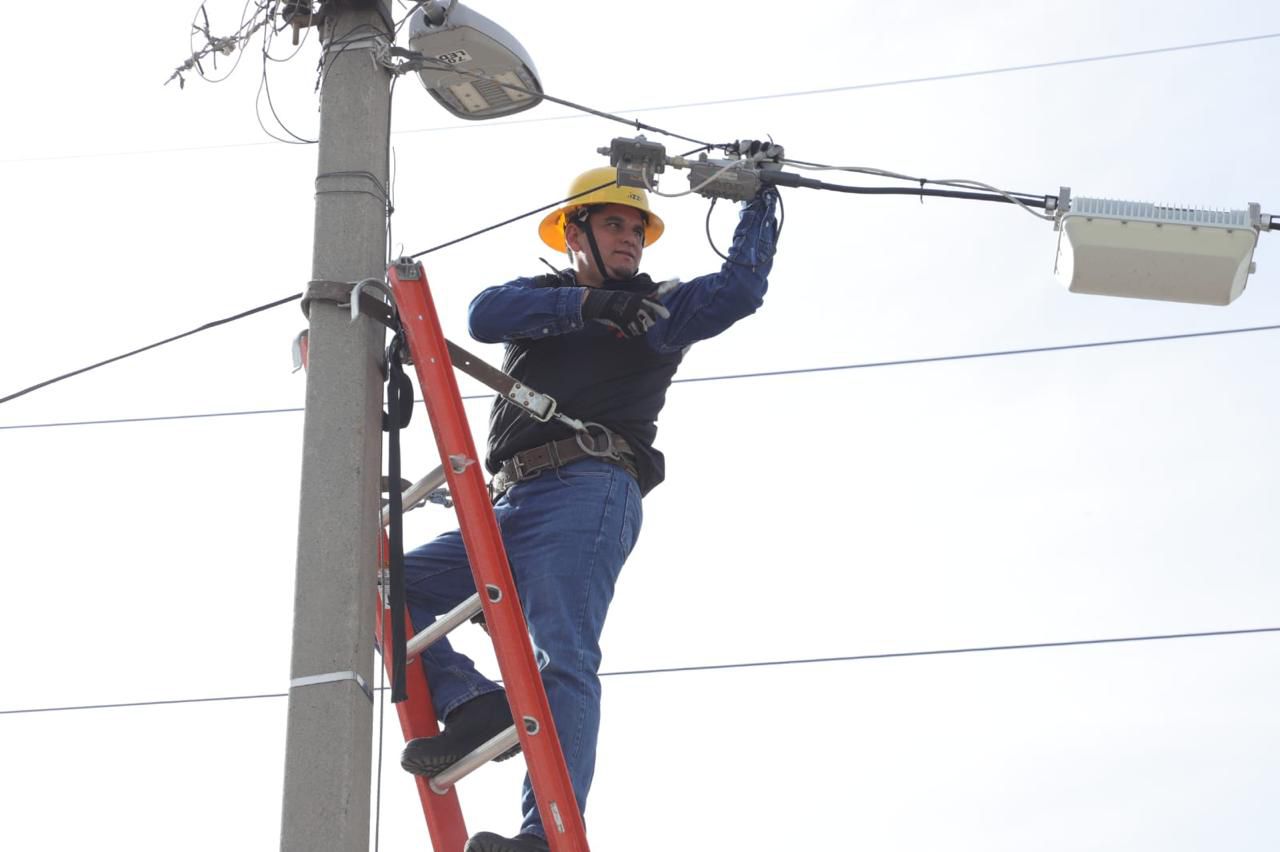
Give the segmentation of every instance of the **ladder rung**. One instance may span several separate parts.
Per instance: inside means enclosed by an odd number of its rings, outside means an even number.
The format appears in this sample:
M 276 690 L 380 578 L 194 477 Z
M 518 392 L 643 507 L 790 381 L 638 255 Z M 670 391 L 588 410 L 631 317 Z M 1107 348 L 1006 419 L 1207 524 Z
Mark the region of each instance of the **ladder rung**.
M 454 785 L 463 778 L 519 744 L 519 739 L 516 727 L 514 725 L 483 744 L 479 748 L 438 775 L 430 779 L 429 785 L 433 792 L 443 795 Z
M 476 593 L 409 640 L 406 646 L 406 660 L 413 660 L 428 647 L 438 641 L 454 629 L 463 624 L 482 610 L 480 595 Z
M 431 492 L 444 484 L 446 477 L 443 466 L 432 471 L 402 493 L 402 506 L 411 508 L 421 501 Z M 390 523 L 390 512 L 389 507 L 384 507 L 381 512 L 381 522 L 384 527 Z

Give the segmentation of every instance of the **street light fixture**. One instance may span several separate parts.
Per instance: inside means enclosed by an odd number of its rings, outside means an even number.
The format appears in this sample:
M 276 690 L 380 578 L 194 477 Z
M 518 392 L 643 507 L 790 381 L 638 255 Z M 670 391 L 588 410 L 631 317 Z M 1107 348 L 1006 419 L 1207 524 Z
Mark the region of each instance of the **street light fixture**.
M 454 0 L 434 0 L 415 10 L 410 25 L 409 46 L 425 58 L 415 66 L 423 85 L 438 102 L 457 117 L 473 120 L 501 117 L 532 108 L 540 102 L 542 89 L 533 62 L 518 40 L 499 25 Z
M 1097 198 L 1079 197 L 1059 206 L 1056 227 L 1060 231 L 1055 271 L 1071 292 L 1226 306 L 1243 292 L 1249 275 L 1257 269 L 1251 258 L 1261 230 L 1271 230 L 1273 217 L 1262 215 L 1258 204 L 1249 204 L 1247 210 L 1224 211 Z

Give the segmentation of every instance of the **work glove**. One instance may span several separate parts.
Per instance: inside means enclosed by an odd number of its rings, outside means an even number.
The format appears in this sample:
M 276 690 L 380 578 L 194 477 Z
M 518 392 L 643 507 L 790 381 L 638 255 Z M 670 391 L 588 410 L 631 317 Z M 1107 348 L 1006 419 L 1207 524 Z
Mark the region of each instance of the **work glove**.
M 658 318 L 669 318 L 670 312 L 661 303 L 637 294 L 616 290 L 588 288 L 581 310 L 584 321 L 597 321 L 612 327 L 623 337 L 635 337 L 643 335 L 656 324 Z

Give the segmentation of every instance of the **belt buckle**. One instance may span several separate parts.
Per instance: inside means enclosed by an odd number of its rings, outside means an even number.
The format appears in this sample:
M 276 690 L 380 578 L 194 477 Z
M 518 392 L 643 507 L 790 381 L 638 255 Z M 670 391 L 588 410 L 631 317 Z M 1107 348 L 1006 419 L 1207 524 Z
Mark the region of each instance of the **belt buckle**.
M 526 479 L 527 470 L 521 462 L 520 453 L 516 453 L 508 460 L 511 465 L 514 475 L 513 482 L 520 482 Z

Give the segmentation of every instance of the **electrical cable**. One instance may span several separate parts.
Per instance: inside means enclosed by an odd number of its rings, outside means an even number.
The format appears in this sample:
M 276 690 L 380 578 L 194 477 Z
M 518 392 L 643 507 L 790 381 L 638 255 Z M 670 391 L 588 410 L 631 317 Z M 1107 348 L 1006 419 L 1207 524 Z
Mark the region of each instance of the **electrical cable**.
M 1280 324 L 1156 336 L 972 353 L 836 365 L 673 379 L 672 384 L 677 384 L 746 379 L 946 362 L 1140 344 L 1268 331 L 1280 330 Z M 7 425 L 0 425 L 0 431 L 7 430 L 103 425 L 241 416 L 303 412 L 301 407 L 123 418 Z M 463 401 L 491 399 L 493 394 L 462 395 Z M 60 379 L 61 377 L 1 399 L 0 403 Z M 269 307 L 299 298 L 301 293 L 263 308 Z
M 1060 641 L 994 645 L 822 657 L 638 669 L 601 672 L 600 677 L 617 677 L 801 665 L 823 664 L 904 658 L 1073 647 L 1279 633 L 1280 626 L 1272 627 L 1223 630 Z M 0 715 L 10 715 L 159 706 L 288 697 L 288 692 L 177 699 L 163 699 L 147 701 L 41 707 L 0 710 Z M 385 684 L 375 690 L 381 693 L 387 690 Z
M 692 186 L 687 190 L 674 193 L 663 193 L 653 186 L 651 177 L 646 169 L 642 176 L 645 184 L 646 191 L 665 198 L 678 198 L 687 196 L 698 192 L 710 185 L 727 172 L 740 166 L 740 161 L 728 160 L 724 165 L 696 186 Z M 713 198 L 713 202 L 717 199 Z
M 233 316 L 212 322 L 184 333 L 54 378 L 37 384 L 0 399 L 1 404 L 38 389 L 113 362 L 118 361 L 197 333 L 301 298 L 302 293 L 298 293 L 252 309 Z M 297 141 L 291 144 L 314 144 L 319 140 L 310 140 L 293 133 L 281 120 L 272 102 L 267 78 L 268 72 L 267 60 L 269 56 L 270 36 L 264 37 L 263 56 L 263 71 L 258 94 L 259 101 L 265 88 L 269 107 L 278 124 Z M 386 209 L 388 241 L 387 250 L 389 262 L 391 243 L 390 219 L 393 209 L 389 192 L 382 199 Z M 255 108 L 260 126 L 267 135 L 282 142 L 290 142 L 271 133 L 262 122 L 261 113 L 255 103 Z M 347 36 L 363 28 L 376 29 L 366 25 L 361 25 L 352 29 Z M 390 110 L 388 110 L 388 132 L 390 128 Z M 266 8 L 266 2 L 257 8 Z M 339 50 L 339 57 L 346 47 Z
M 262 72 L 259 85 L 255 99 L 255 116 L 262 131 L 273 140 L 287 144 L 318 144 L 319 139 L 308 139 L 293 132 L 283 121 L 276 110 L 270 90 L 268 63 L 270 38 L 264 38 Z M 264 92 L 269 110 L 277 125 L 293 139 L 288 139 L 278 136 L 270 131 L 263 120 L 261 105 Z
M 983 190 L 1002 196 L 1010 202 L 1023 207 L 1033 216 L 1050 221 L 1055 219 L 1055 215 L 1038 213 L 1028 208 L 1038 206 L 1045 209 L 1044 196 L 1027 193 L 1016 193 L 1007 191 L 983 182 L 969 179 L 927 179 L 875 168 L 850 166 L 834 166 L 784 158 L 781 163 L 803 169 L 830 171 L 844 171 L 906 181 L 923 186 L 930 184 L 934 185 Z
M 224 46 L 231 42 L 236 42 L 235 58 L 230 68 L 220 78 L 213 78 L 206 74 L 198 58 L 196 60 L 196 69 L 201 79 L 214 84 L 224 81 L 236 70 L 243 56 L 243 49 L 249 34 L 244 33 L 251 5 L 255 5 L 255 11 L 260 11 L 260 7 L 251 0 L 246 0 L 242 10 L 240 26 L 233 35 L 221 40 L 212 35 L 212 29 L 207 10 L 207 2 L 202 2 L 197 10 L 196 15 L 203 18 L 204 23 L 203 27 L 196 26 L 194 17 L 189 35 L 189 46 L 192 50 L 193 57 L 200 57 L 212 55 L 216 70 L 217 55 L 224 50 Z M 196 49 L 194 37 L 197 33 L 205 37 L 205 47 Z M 254 18 L 248 20 L 256 20 L 256 13 Z
M 194 334 L 301 298 L 303 294 L 298 293 L 248 310 L 236 315 L 209 323 L 185 333 L 166 339 L 115 357 L 45 381 L 0 398 L 1 404 L 41 388 L 107 364 L 112 363 Z M 584 192 L 578 193 L 544 206 L 414 254 L 411 258 L 417 258 L 549 209 L 612 185 L 612 182 L 594 187 Z M 384 194 L 383 200 L 390 212 L 389 196 Z
M 1215 41 L 1209 41 L 1144 50 L 1060 60 L 1037 65 L 1025 65 L 940 75 L 936 77 L 921 77 L 835 87 L 830 90 L 809 90 L 740 97 L 710 101 L 692 101 L 660 106 L 639 106 L 628 109 L 626 113 L 656 113 L 663 110 L 688 109 L 697 106 L 714 106 L 759 100 L 776 100 L 882 87 L 934 82 L 1029 70 L 1118 59 L 1126 59 L 1178 51 L 1197 50 L 1280 37 L 1280 32 Z M 0 164 L 54 160 L 76 160 L 88 157 L 145 156 L 193 151 L 210 151 L 267 145 L 271 142 L 230 142 L 219 145 L 204 145 L 131 151 L 110 151 L 48 156 L 14 157 L 0 160 Z M 500 129 L 515 124 L 539 124 L 580 118 L 574 115 L 559 115 L 546 118 L 528 118 L 501 120 L 465 125 L 466 129 Z M 398 130 L 398 133 L 442 133 L 463 129 L 454 124 L 432 127 Z
M 266 135 L 277 141 L 287 144 L 318 144 L 319 139 L 309 139 L 293 132 L 282 120 L 274 104 L 269 81 L 269 62 L 273 61 L 283 63 L 297 55 L 306 42 L 306 37 L 287 58 L 277 59 L 271 55 L 270 49 L 278 30 L 272 27 L 268 27 L 263 39 L 262 54 L 262 71 L 259 86 L 255 98 L 255 116 L 260 127 Z M 284 139 L 271 132 L 264 123 L 261 108 L 261 104 L 264 93 L 271 114 L 277 125 L 293 139 Z M 309 37 L 310 28 L 306 31 Z
M 1280 325 L 1265 326 L 1125 339 L 1045 346 L 940 356 L 858 363 L 823 367 L 789 369 L 677 379 L 673 383 L 691 383 L 827 372 L 947 362 L 1107 347 L 1150 343 L 1242 333 L 1280 330 Z
M 614 185 L 617 181 L 603 184 L 515 216 L 452 240 L 440 244 L 408 256 L 409 259 L 415 259 L 456 244 L 544 211 L 567 204 L 579 198 Z M 703 150 L 717 146 L 709 144 L 703 142 L 700 146 L 682 155 L 686 157 Z
M 415 2 L 394 26 L 393 31 L 397 36 L 405 24 L 410 20 L 417 9 L 425 5 L 429 0 L 419 0 Z M 458 0 L 450 0 L 450 4 L 445 14 L 446 20 L 449 13 Z M 405 0 L 398 0 L 402 9 L 406 6 Z
M 390 82 L 387 104 L 387 123 L 386 127 L 387 139 L 385 169 L 387 176 L 387 193 L 385 201 L 386 249 L 385 263 L 388 267 L 392 261 L 394 244 L 393 231 L 393 215 L 395 211 L 396 180 L 398 170 L 395 147 L 390 144 L 392 122 L 395 102 L 394 97 L 397 78 L 393 76 Z
M 801 168 L 851 171 L 920 183 L 920 189 L 912 192 L 878 187 L 850 187 L 775 173 L 771 182 L 780 185 L 853 193 L 874 194 L 912 194 L 922 199 L 925 195 L 973 200 L 994 201 L 998 200 L 1015 204 L 1031 215 L 1051 222 L 1056 218 L 1051 214 L 1035 212 L 1032 207 L 1046 208 L 1047 201 L 1042 197 L 1010 193 L 985 183 L 969 180 L 941 180 L 917 178 L 885 170 L 860 167 L 839 167 L 797 160 L 782 161 Z M 500 80 L 484 74 L 463 69 L 419 55 L 405 64 L 416 67 L 424 65 L 445 69 L 470 77 L 494 82 L 533 97 L 540 97 L 585 113 L 688 141 L 710 148 L 715 145 L 622 117 Z M 678 193 L 662 193 L 646 181 L 648 191 L 663 197 L 679 197 L 697 192 L 711 183 L 737 164 L 730 162 L 699 185 Z M 269 106 L 282 128 L 299 141 L 308 142 L 287 129 L 275 113 L 266 77 L 266 62 L 264 58 L 263 80 L 259 90 L 259 99 L 265 86 Z M 982 189 L 995 195 L 924 189 L 926 184 Z M 708 239 L 717 255 L 728 260 L 716 247 L 710 233 L 710 209 L 707 218 Z M 270 36 L 264 38 L 264 57 L 268 51 L 270 40 Z M 263 125 L 263 130 L 274 138 L 280 139 L 272 134 Z
M 301 407 L 287 407 L 283 408 L 199 413 L 180 415 L 164 415 L 140 417 L 54 422 L 35 424 L 24 424 L 0 426 L 0 430 L 17 429 L 52 428 L 70 426 L 114 425 L 133 423 L 174 421 L 193 419 L 204 419 L 220 417 L 251 416 L 274 414 L 300 413 L 305 410 Z
M 268 25 L 271 17 L 269 12 L 259 20 L 259 13 L 266 11 L 272 0 L 260 0 L 255 5 L 254 0 L 247 0 L 242 11 L 240 28 L 230 36 L 223 38 L 213 36 L 205 4 L 201 3 L 193 17 L 189 42 L 192 52 L 191 56 L 175 69 L 165 84 L 177 78 L 182 88 L 185 84 L 182 71 L 193 70 L 203 79 L 215 84 L 226 80 L 237 68 L 243 53 L 243 49 L 249 38 L 261 28 Z M 231 67 L 222 77 L 212 78 L 205 73 L 201 60 L 212 54 L 216 65 L 216 54 L 233 52 L 237 55 Z M 202 48 L 195 48 L 194 38 L 196 34 L 204 35 L 206 43 Z M 199 26 L 195 20 L 203 16 L 204 26 Z M 249 18 L 249 9 L 252 4 L 256 13 Z
M 627 110 L 631 112 L 693 108 L 788 98 L 823 95 L 880 88 L 929 83 L 1046 69 L 1056 67 L 1086 64 L 1226 46 L 1280 38 L 1280 32 L 1250 36 L 1083 57 L 1012 66 L 1007 66 L 970 71 L 839 86 L 815 89 L 683 103 Z
M 776 186 L 817 189 L 845 193 L 875 195 L 901 195 L 922 197 L 927 196 L 1015 204 L 1025 209 L 1038 218 L 1053 220 L 1053 215 L 1034 213 L 1033 207 L 1046 208 L 1048 203 L 1045 197 L 1025 200 L 1011 195 L 924 188 L 851 186 L 830 183 L 783 172 L 761 172 L 761 179 Z
M 1108 638 L 954 648 L 784 660 L 627 670 L 601 673 L 599 677 L 628 676 L 752 668 L 919 657 L 1020 650 L 1027 650 L 1184 639 L 1280 632 L 1280 627 Z
M 228 317 L 206 323 L 194 329 L 139 348 L 41 382 L 0 398 L 0 405 L 33 391 L 89 371 L 124 359 L 178 340 L 252 315 L 299 299 L 304 294 L 298 293 L 247 310 Z
M 403 27 L 410 19 L 415 11 L 422 5 L 425 0 L 419 0 L 411 5 L 401 18 L 393 25 L 393 31 L 397 36 Z M 407 6 L 406 0 L 397 0 L 398 5 L 403 9 Z
M 267 59 L 273 62 L 284 64 L 294 59 L 306 46 L 310 38 L 311 32 L 315 28 L 314 24 L 309 24 L 305 27 L 298 27 L 305 31 L 299 42 L 287 56 L 283 57 L 277 57 L 272 55 L 268 52 Z M 287 27 L 293 26 L 287 21 L 277 28 L 272 28 L 273 39 Z
M 415 259 L 515 222 L 536 214 L 568 203 L 574 200 L 614 185 L 616 181 L 600 185 L 557 201 L 518 215 L 460 237 L 408 256 L 410 260 Z
M 910 78 L 834 87 L 829 89 L 791 91 L 764 95 L 632 108 L 626 112 L 645 112 L 722 105 L 761 100 L 784 99 L 867 89 L 924 83 L 1097 62 L 1224 46 L 1280 38 L 1280 32 L 1230 39 L 1171 46 L 1146 50 L 1100 55 L 1021 66 L 1012 66 L 928 77 Z M 2 159 L 0 163 L 22 163 L 43 160 L 71 159 L 98 156 L 129 156 L 212 150 L 270 144 L 253 142 L 132 151 L 94 153 Z M 577 116 L 555 116 L 491 121 L 467 125 L 468 129 L 500 129 L 511 125 L 568 120 Z M 437 133 L 459 130 L 456 124 L 398 131 L 402 133 Z
M 705 222 L 705 233 L 713 252 L 725 261 L 740 266 L 751 268 L 752 265 L 731 259 L 728 255 L 721 252 L 715 244 L 711 231 L 711 218 L 717 199 L 713 197 L 709 206 Z M 785 209 L 781 193 L 777 194 L 777 203 L 779 211 L 779 222 L 774 239 L 775 245 L 780 239 L 785 218 Z
M 418 65 L 419 63 L 465 76 L 498 84 L 504 88 L 558 104 L 591 115 L 631 126 L 638 131 L 649 131 L 685 141 L 707 148 L 721 147 L 715 144 L 679 134 L 641 122 L 637 119 L 627 119 L 620 116 L 550 95 L 541 90 L 534 90 L 479 72 L 475 72 L 428 57 L 420 55 L 404 65 Z

